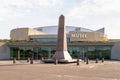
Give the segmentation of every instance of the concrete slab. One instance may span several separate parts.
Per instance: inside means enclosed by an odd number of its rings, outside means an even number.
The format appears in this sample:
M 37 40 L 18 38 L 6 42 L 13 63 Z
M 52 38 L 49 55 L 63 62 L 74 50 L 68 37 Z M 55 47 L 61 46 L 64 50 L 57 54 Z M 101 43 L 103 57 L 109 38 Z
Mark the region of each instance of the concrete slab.
M 67 60 L 63 59 L 59 59 L 58 62 L 59 63 L 76 63 L 77 61 L 77 59 L 72 59 L 68 60 L 67 58 Z M 55 61 L 55 59 L 44 59 L 43 62 L 48 63 L 54 63 Z M 81 58 L 80 61 L 82 61 Z

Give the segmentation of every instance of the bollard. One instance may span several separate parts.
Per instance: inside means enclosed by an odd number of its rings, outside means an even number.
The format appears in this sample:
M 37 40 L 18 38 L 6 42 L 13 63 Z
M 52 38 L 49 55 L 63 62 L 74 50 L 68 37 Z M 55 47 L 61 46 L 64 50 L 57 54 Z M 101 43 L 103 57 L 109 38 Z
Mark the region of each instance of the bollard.
M 55 60 L 55 65 L 57 65 L 58 64 L 58 60 L 56 58 Z
M 27 58 L 27 63 L 29 63 L 30 59 L 31 58 Z
M 13 58 L 13 64 L 17 63 L 16 62 L 16 58 Z
M 30 64 L 33 64 L 33 59 L 31 57 L 30 62 Z
M 104 58 L 102 58 L 102 63 L 104 63 Z
M 90 59 L 86 58 L 86 64 L 89 64 L 89 60 Z
M 79 59 L 77 59 L 77 66 L 79 66 Z
M 98 63 L 98 58 L 96 58 L 96 63 Z

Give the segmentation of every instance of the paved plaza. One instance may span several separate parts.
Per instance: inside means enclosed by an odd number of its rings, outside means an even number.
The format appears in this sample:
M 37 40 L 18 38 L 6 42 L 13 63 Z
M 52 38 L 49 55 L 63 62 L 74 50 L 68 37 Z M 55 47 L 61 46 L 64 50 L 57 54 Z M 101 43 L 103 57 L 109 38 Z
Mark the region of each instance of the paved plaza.
M 52 64 L 46 64 L 42 63 L 39 61 L 34 61 L 34 64 L 30 64 L 25 61 L 17 61 L 16 65 L 15 63 L 14 65 L 12 61 L 0 61 L 0 80 L 120 80 L 120 61 L 105 61 L 105 63 L 100 63 L 102 62 L 96 63 L 94 62 L 96 61 L 90 61 L 90 64 L 86 64 L 83 62 L 82 61 L 78 67 L 76 64 L 77 63 L 65 64 L 56 64 L 58 65 Z

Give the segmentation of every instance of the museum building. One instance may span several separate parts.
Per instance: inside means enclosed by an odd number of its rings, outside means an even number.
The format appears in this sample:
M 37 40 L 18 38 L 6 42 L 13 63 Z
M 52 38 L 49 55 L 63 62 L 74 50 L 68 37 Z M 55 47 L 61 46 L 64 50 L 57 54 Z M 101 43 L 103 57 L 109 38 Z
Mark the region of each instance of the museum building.
M 18 59 L 28 59 L 26 58 L 31 57 L 34 59 L 39 59 L 42 57 L 47 59 L 52 58 L 53 54 L 56 52 L 56 48 L 57 36 L 58 26 L 43 26 L 45 27 L 30 28 L 18 28 L 11 30 L 10 35 L 10 42 L 4 43 L 4 48 L 5 50 L 2 52 L 5 54 L 0 54 L 1 55 L 0 59 L 13 59 L 13 57 L 16 57 Z M 98 58 L 100 59 L 104 57 L 106 59 L 120 59 L 120 48 L 119 50 L 120 45 L 119 41 L 112 40 L 112 41 L 108 39 L 106 34 L 104 34 L 104 28 L 102 28 L 98 30 L 95 31 L 88 29 L 80 27 L 70 26 L 66 26 L 66 31 L 67 41 L 68 51 L 72 57 L 73 58 L 77 59 L 78 58 L 82 59 L 85 57 L 89 57 L 87 58 L 92 59 Z M 1 48 L 0 46 L 0 50 L 1 52 Z M 3 45 L 3 44 L 0 44 L 1 45 Z

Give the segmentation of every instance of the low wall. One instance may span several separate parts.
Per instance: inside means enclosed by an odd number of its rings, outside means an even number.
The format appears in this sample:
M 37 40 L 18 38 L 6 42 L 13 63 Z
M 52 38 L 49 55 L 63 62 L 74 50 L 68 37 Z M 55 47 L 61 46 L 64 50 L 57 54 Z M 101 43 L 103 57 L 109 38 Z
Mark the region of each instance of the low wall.
M 9 48 L 6 43 L 7 42 L 0 42 L 0 59 L 10 59 L 10 52 Z
M 120 42 L 116 42 L 112 48 L 111 53 L 111 59 L 120 60 Z

